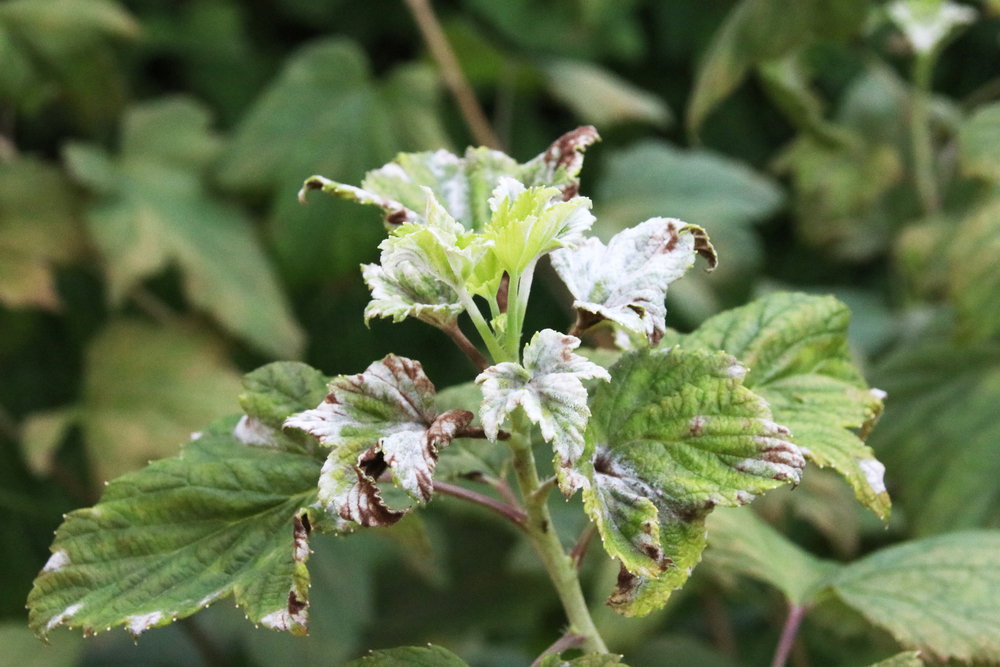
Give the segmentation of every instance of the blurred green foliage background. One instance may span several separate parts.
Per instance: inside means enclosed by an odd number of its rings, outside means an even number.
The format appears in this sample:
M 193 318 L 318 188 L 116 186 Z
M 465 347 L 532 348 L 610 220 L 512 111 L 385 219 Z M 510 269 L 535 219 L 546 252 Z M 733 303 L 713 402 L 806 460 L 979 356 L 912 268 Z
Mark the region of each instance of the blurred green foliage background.
M 94 503 L 105 480 L 177 451 L 179 443 L 215 417 L 238 411 L 239 375 L 273 359 L 301 359 L 332 375 L 358 372 L 390 351 L 419 360 L 439 389 L 472 379 L 475 370 L 427 326 L 361 319 L 368 296 L 357 265 L 375 260 L 384 231 L 377 212 L 315 195 L 304 208 L 294 196 L 305 178 L 316 173 L 351 184 L 401 151 L 462 148 L 473 141 L 403 0 L 4 0 L 0 2 L 0 613 L 1 665 L 334 665 L 374 648 L 432 641 L 447 645 L 476 667 L 529 664 L 558 632 L 563 613 L 528 545 L 494 517 L 445 499 L 422 512 L 430 534 L 314 539 L 311 638 L 300 639 L 254 629 L 225 602 L 182 623 L 144 635 L 137 646 L 121 631 L 84 641 L 60 631 L 46 648 L 27 631 L 24 601 L 64 512 Z M 669 323 L 685 332 L 715 313 L 777 288 L 835 294 L 853 309 L 852 346 L 871 383 L 888 391 L 887 412 L 871 437 L 896 506 L 888 530 L 858 506 L 841 480 L 811 468 L 799 489 L 757 502 L 759 514 L 817 555 L 848 560 L 895 541 L 968 527 L 1000 527 L 1000 89 L 1000 3 L 968 3 L 978 16 L 937 50 L 927 90 L 913 85 L 911 46 L 875 0 L 442 0 L 433 4 L 459 61 L 507 152 L 524 162 L 577 124 L 596 124 L 604 142 L 588 150 L 581 193 L 592 197 L 602 237 L 660 214 L 706 227 L 722 260 L 714 274 L 694 273 L 670 287 Z M 704 566 L 665 611 L 641 620 L 623 620 L 599 605 L 618 569 L 594 548 L 584 568 L 602 634 L 632 667 L 759 665 L 769 661 L 785 613 L 775 592 Z M 833 603 L 808 618 L 791 664 L 860 665 L 893 653 L 895 643 Z M 573 315 L 553 273 L 542 271 L 528 328 L 565 328 Z M 575 501 L 557 508 L 571 541 L 586 519 Z

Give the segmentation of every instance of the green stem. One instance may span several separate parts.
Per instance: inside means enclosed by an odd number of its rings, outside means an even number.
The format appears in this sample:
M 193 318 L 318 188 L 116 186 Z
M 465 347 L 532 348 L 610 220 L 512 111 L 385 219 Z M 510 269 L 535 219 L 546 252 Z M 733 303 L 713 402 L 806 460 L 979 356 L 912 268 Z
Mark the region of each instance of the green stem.
M 911 114 L 911 139 L 913 144 L 914 172 L 917 189 L 925 214 L 933 214 L 939 211 L 941 206 L 934 164 L 934 154 L 928 110 L 934 57 L 931 53 L 921 53 L 916 56 L 913 69 L 913 81 L 914 87 Z
M 514 467 L 527 515 L 524 527 L 526 533 L 552 580 L 570 623 L 566 634 L 579 635 L 585 638 L 582 647 L 585 652 L 608 653 L 607 649 L 592 619 L 580 585 L 575 561 L 563 548 L 553 524 L 547 503 L 547 494 L 537 493 L 541 485 L 533 456 L 530 437 L 531 426 L 522 410 L 518 409 L 511 415 L 512 429 L 511 437 L 508 443 L 514 453 Z
M 510 274 L 508 291 L 508 295 L 506 329 L 506 339 L 505 346 L 509 354 L 513 356 L 516 360 L 520 360 L 520 340 L 521 334 L 519 321 L 519 307 L 520 305 L 518 296 L 521 288 L 521 275 Z
M 474 325 L 487 347 L 495 363 L 509 360 L 508 356 L 493 334 L 470 294 L 466 290 L 459 291 L 459 297 L 461 302 L 470 316 Z

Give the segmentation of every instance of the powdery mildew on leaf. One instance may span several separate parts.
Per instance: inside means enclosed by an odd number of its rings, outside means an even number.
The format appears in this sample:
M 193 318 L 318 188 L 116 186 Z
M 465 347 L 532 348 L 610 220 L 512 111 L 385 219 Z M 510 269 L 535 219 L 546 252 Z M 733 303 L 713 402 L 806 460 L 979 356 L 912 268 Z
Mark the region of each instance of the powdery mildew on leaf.
M 776 420 L 790 428 L 792 441 L 798 445 L 806 457 L 821 467 L 831 466 L 844 476 L 854 489 L 857 499 L 885 521 L 890 514 L 890 502 L 882 477 L 885 469 L 862 440 L 881 414 L 884 392 L 869 388 L 852 362 L 846 334 L 851 312 L 835 298 L 792 293 L 774 293 L 746 306 L 721 313 L 704 322 L 694 333 L 679 339 L 684 346 L 726 351 L 735 356 L 751 370 L 745 384 L 767 400 Z
M 319 501 L 342 530 L 349 530 L 351 521 L 366 527 L 392 525 L 409 510 L 393 510 L 382 501 L 377 484 L 379 476 L 387 470 L 391 471 L 394 482 L 418 502 L 427 502 L 433 493 L 433 475 L 439 448 L 446 446 L 457 433 L 472 421 L 472 412 L 454 409 L 438 416 L 434 404 L 434 387 L 417 362 L 390 354 L 381 361 L 373 363 L 361 375 L 336 377 L 329 385 L 329 394 L 317 408 L 302 412 L 287 419 L 284 425 L 304 430 L 332 449 L 323 467 L 319 482 Z
M 585 509 L 597 525 L 608 553 L 622 562 L 621 576 L 608 604 L 624 615 L 644 615 L 664 605 L 672 590 L 683 584 L 698 561 L 705 544 L 705 517 L 714 507 L 744 505 L 763 492 L 787 482 L 798 483 L 805 462 L 797 447 L 788 441 L 788 429 L 773 422 L 766 402 L 743 385 L 744 369 L 728 354 L 682 349 L 676 346 L 665 352 L 639 351 L 627 354 L 611 369 L 612 383 L 598 388 L 593 401 L 593 414 L 586 432 L 587 450 L 576 468 L 590 483 L 584 490 Z
M 530 187 L 554 187 L 562 199 L 567 200 L 577 194 L 584 150 L 600 138 L 593 127 L 587 126 L 578 128 L 562 136 L 545 151 L 527 163 L 520 164 L 502 152 L 483 148 L 469 148 L 462 158 L 444 150 L 418 153 L 402 153 L 392 162 L 368 173 L 359 188 L 334 182 L 319 176 L 310 177 L 305 183 L 299 199 L 310 189 L 321 189 L 329 194 L 362 203 L 375 205 L 383 210 L 387 227 L 393 228 L 406 223 L 424 223 L 428 189 L 454 218 L 469 230 L 482 230 L 491 216 L 486 201 L 489 193 L 494 190 L 503 176 L 511 177 Z
M 664 302 L 669 284 L 681 277 L 694 264 L 695 254 L 703 254 L 713 269 L 716 262 L 715 253 L 703 229 L 674 219 L 653 218 L 635 227 L 627 229 L 615 235 L 606 247 L 598 238 L 590 238 L 574 249 L 558 249 L 550 256 L 553 266 L 575 299 L 573 306 L 578 310 L 578 329 L 584 329 L 603 320 L 610 320 L 629 330 L 646 336 L 650 345 L 656 346 L 664 335 L 666 310 Z
M 510 413 L 520 406 L 532 422 L 538 424 L 545 440 L 552 443 L 555 454 L 555 466 L 563 492 L 569 496 L 587 482 L 572 469 L 586 447 L 583 435 L 591 412 L 587 405 L 587 391 L 581 381 L 587 379 L 611 380 L 608 371 L 571 351 L 580 345 L 580 339 L 547 329 L 535 334 L 524 350 L 524 365 L 506 362 L 490 367 L 478 376 L 476 382 L 482 387 L 483 397 L 480 414 L 485 432 L 495 442 L 500 427 Z
M 309 554 L 306 508 L 315 502 L 320 465 L 313 456 L 290 449 L 247 446 L 233 436 L 234 420 L 223 420 L 205 429 L 199 439 L 185 443 L 180 456 L 160 461 L 110 482 L 97 506 L 68 513 L 53 542 L 53 555 L 37 579 L 28 600 L 30 625 L 43 637 L 58 624 L 80 627 L 89 635 L 121 624 L 134 635 L 192 614 L 216 600 L 232 593 L 251 621 L 262 624 L 275 613 L 289 613 L 288 623 L 276 625 L 295 634 L 306 634 L 309 576 L 304 563 Z

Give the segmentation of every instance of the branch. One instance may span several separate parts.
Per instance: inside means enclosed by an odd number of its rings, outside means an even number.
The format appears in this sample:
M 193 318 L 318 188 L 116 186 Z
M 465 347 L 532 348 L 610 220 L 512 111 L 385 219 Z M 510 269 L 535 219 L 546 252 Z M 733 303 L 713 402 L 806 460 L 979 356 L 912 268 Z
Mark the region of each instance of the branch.
M 454 97 L 476 143 L 500 150 L 501 146 L 474 94 L 465 77 L 430 4 L 430 0 L 404 0 L 415 20 L 427 45 L 440 68 L 444 81 Z
M 455 433 L 454 438 L 487 439 L 484 429 L 481 427 L 467 426 L 457 430 Z M 502 441 L 508 440 L 510 437 L 510 433 L 500 430 L 497 435 L 497 440 Z
M 808 608 L 803 605 L 791 604 L 775 654 L 770 667 L 784 667 L 786 663 L 788 656 L 794 644 L 799 626 Z
M 490 366 L 490 364 L 481 352 L 469 340 L 460 329 L 457 324 L 453 322 L 449 327 L 440 329 L 451 338 L 459 348 L 472 362 L 477 368 L 481 372 Z
M 496 512 L 523 530 L 526 518 L 526 512 L 489 497 L 456 485 L 435 481 L 433 487 L 436 493 L 457 498 L 483 506 Z
M 570 553 L 570 557 L 574 562 L 577 570 L 580 571 L 584 559 L 592 541 L 597 532 L 596 526 L 591 522 L 580 534 Z
M 586 639 L 584 636 L 572 634 L 565 634 L 548 648 L 532 663 L 531 667 L 539 667 L 545 658 L 550 655 L 558 655 L 569 649 L 578 648 L 582 646 Z

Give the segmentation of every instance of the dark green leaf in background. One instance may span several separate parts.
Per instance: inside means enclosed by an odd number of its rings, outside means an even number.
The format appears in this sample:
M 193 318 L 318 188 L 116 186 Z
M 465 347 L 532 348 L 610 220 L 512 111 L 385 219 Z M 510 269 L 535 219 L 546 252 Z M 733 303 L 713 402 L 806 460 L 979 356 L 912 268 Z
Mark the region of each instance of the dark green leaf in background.
M 304 339 L 245 212 L 231 204 L 210 194 L 202 175 L 221 147 L 221 140 L 209 130 L 210 116 L 203 106 L 186 98 L 173 98 L 133 108 L 123 122 L 120 157 L 113 159 L 96 146 L 72 145 L 66 151 L 67 164 L 76 178 L 98 193 L 87 214 L 89 229 L 106 262 L 112 301 L 121 302 L 138 283 L 174 264 L 181 269 L 188 298 L 197 306 L 215 316 L 223 326 L 271 356 L 292 357 L 300 354 Z

